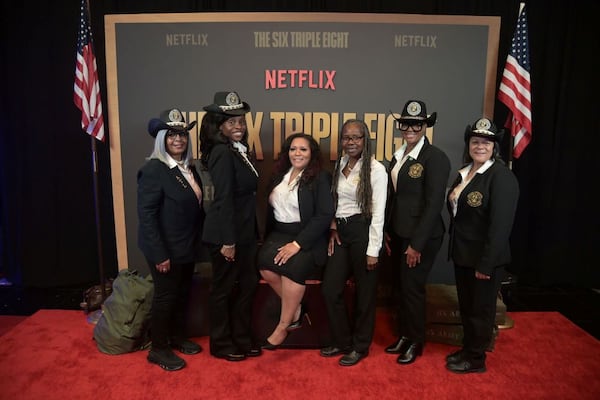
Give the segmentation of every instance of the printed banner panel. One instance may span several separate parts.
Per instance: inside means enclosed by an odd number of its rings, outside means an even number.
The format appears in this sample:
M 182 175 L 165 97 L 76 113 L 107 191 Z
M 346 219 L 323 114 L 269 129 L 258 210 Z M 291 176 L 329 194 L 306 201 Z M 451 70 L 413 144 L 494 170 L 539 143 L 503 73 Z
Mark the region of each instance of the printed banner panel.
M 264 189 L 284 138 L 297 131 L 311 134 L 320 144 L 328 168 L 332 168 L 338 152 L 337 140 L 342 123 L 349 118 L 363 119 L 370 128 L 377 159 L 387 164 L 402 143 L 400 132 L 395 129 L 392 113 L 398 115 L 408 99 L 419 99 L 426 102 L 429 113 L 438 112 L 437 124 L 427 132 L 428 137 L 449 155 L 454 172 L 460 167 L 465 126 L 484 114 L 492 118 L 500 17 L 381 14 L 292 13 L 192 13 L 174 14 L 109 15 L 105 18 L 109 118 L 114 205 L 119 268 L 144 268 L 145 261 L 137 246 L 136 173 L 152 150 L 153 140 L 146 132 L 147 122 L 165 109 L 177 107 L 183 110 L 188 120 L 201 120 L 204 106 L 212 103 L 214 92 L 234 90 L 253 108 L 247 116 L 250 145 L 256 154 L 261 178 L 259 192 L 259 223 L 264 219 Z M 197 135 L 192 135 L 191 142 L 197 154 Z

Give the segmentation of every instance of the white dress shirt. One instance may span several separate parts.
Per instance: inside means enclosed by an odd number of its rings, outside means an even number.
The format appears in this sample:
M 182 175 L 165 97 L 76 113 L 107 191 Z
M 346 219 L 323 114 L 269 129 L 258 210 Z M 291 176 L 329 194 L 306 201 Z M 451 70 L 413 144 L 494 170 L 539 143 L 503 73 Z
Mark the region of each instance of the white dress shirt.
M 373 257 L 378 257 L 383 243 L 383 229 L 385 214 L 385 209 L 387 194 L 387 187 L 388 179 L 385 166 L 372 157 L 371 162 L 372 209 L 372 216 L 371 223 L 369 227 L 369 241 L 366 254 Z M 359 159 L 347 177 L 341 172 L 349 160 L 347 155 L 342 157 L 337 188 L 338 202 L 336 212 L 336 218 L 349 217 L 353 215 L 362 213 L 357 201 L 356 194 L 357 187 L 360 180 L 360 170 L 363 158 Z
M 302 174 L 302 172 L 295 178 L 293 182 L 289 182 L 292 170 L 291 167 L 279 184 L 274 188 L 269 196 L 269 204 L 273 207 L 275 220 L 284 223 L 292 223 L 301 222 L 300 217 L 298 197 L 298 192 L 299 180 Z

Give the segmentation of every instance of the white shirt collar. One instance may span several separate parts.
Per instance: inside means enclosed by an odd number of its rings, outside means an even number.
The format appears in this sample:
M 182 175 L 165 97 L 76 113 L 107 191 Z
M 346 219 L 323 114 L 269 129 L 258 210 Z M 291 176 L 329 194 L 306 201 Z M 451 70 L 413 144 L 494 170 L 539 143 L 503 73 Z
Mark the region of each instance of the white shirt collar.
M 425 136 L 423 135 L 419 141 L 412 150 L 408 153 L 408 157 L 414 159 L 416 159 L 423 146 L 425 142 Z M 403 143 L 399 150 L 397 150 L 394 154 L 394 156 L 398 162 L 399 161 L 404 157 L 405 150 L 406 152 L 407 144 Z
M 482 174 L 493 165 L 495 161 L 490 159 L 489 158 L 475 173 Z M 473 163 L 471 162 L 459 171 L 463 179 L 465 178 L 473 166 Z
M 170 169 L 171 169 L 177 166 L 185 170 L 187 166 L 186 165 L 184 161 L 179 162 L 172 158 L 170 154 L 166 153 L 167 159 L 167 164 Z
M 242 143 L 238 141 L 232 141 L 232 146 L 236 149 L 241 153 L 247 153 L 247 147 Z

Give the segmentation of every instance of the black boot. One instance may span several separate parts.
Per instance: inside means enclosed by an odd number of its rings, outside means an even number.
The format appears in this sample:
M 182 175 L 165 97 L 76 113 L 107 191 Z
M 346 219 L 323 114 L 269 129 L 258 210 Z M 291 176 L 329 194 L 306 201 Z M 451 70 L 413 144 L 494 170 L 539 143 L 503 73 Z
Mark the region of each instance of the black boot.
M 187 339 L 179 337 L 174 337 L 169 340 L 170 347 L 184 354 L 189 355 L 200 353 L 202 349 L 200 345 Z
M 401 364 L 409 364 L 415 361 L 417 357 L 422 355 L 423 348 L 423 344 L 419 343 L 412 342 L 407 348 L 405 352 L 398 357 L 397 362 Z
M 165 370 L 170 371 L 175 371 L 181 369 L 186 365 L 185 361 L 173 353 L 172 349 L 164 348 L 157 349 L 151 349 L 146 359 L 151 363 L 157 364 L 158 365 Z
M 410 344 L 410 340 L 406 337 L 405 336 L 401 336 L 392 344 L 385 348 L 385 352 L 389 354 L 400 354 L 404 353 L 407 348 Z

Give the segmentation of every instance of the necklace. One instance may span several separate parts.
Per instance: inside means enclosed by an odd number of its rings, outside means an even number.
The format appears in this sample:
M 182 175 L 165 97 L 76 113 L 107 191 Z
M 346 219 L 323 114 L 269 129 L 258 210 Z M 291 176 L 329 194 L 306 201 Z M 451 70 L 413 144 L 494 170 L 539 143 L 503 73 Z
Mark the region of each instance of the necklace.
M 346 167 L 349 172 L 353 170 L 353 169 L 356 165 L 356 161 L 351 167 L 350 162 L 351 161 L 348 161 L 345 167 Z

